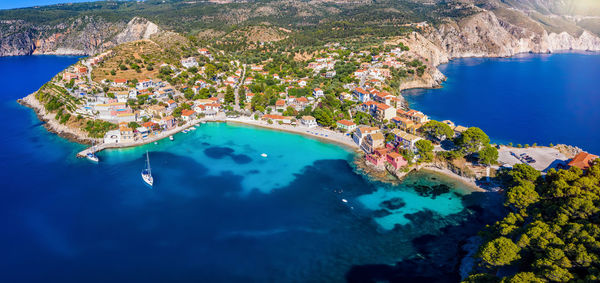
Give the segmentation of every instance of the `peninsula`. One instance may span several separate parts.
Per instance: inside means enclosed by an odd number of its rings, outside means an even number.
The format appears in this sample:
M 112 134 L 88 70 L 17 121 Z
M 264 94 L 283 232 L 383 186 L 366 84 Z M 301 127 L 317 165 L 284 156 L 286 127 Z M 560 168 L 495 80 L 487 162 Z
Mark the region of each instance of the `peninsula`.
M 499 275 L 502 267 L 515 278 L 536 279 L 567 281 L 576 277 L 594 280 L 595 271 L 581 271 L 597 261 L 596 255 L 589 255 L 584 250 L 595 246 L 577 242 L 570 232 L 597 237 L 598 231 L 583 225 L 599 213 L 593 208 L 597 200 L 598 156 L 568 145 L 533 145 L 493 144 L 484 129 L 431 119 L 428 114 L 411 108 L 401 95 L 405 89 L 438 87 L 446 78 L 436 67 L 457 57 L 502 57 L 527 52 L 544 53 L 562 50 L 600 51 L 600 31 L 595 17 L 586 14 L 588 10 L 567 11 L 553 0 L 542 9 L 535 1 L 405 1 L 385 2 L 277 1 L 142 2 L 101 2 L 95 6 L 89 3 L 55 7 L 73 18 L 68 25 L 36 16 L 45 11 L 35 8 L 0 12 L 1 30 L 0 55 L 59 54 L 85 55 L 78 62 L 59 73 L 38 90 L 19 100 L 21 104 L 31 107 L 49 130 L 72 141 L 96 145 L 81 152 L 77 156 L 109 148 L 132 147 L 158 141 L 207 122 L 241 123 L 300 134 L 339 144 L 356 151 L 355 167 L 378 180 L 398 181 L 414 170 L 431 170 L 455 177 L 472 185 L 477 190 L 507 192 L 505 205 L 513 211 L 500 222 L 495 223 L 477 255 L 480 263 L 465 280 L 480 282 Z M 525 265 L 537 273 L 515 274 L 509 265 L 520 259 L 521 248 L 525 264 L 541 250 L 548 253 L 547 260 Z M 557 233 L 563 226 L 570 231 L 561 231 L 573 246 L 568 246 L 545 233 Z M 549 210 L 545 202 L 562 207 L 558 215 L 542 217 Z M 567 198 L 573 206 L 566 207 L 557 198 Z M 529 229 L 526 235 L 516 227 L 516 223 Z M 108 9 L 116 11 L 112 17 L 103 16 Z

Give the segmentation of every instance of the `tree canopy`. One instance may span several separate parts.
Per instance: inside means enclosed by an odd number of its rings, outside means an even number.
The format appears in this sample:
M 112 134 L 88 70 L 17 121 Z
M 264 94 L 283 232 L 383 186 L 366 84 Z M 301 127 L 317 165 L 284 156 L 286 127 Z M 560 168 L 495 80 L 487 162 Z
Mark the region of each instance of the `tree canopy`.
M 444 123 L 438 121 L 432 120 L 431 120 L 421 127 L 421 131 L 431 137 L 439 141 L 441 141 L 447 138 L 451 138 L 454 136 L 454 132 L 450 127 L 450 126 Z
M 459 145 L 466 154 L 470 154 L 478 151 L 482 148 L 488 145 L 490 141 L 489 137 L 479 128 L 475 127 L 471 127 L 461 134 L 456 140 L 457 145 Z
M 415 143 L 415 147 L 418 149 L 420 156 L 421 154 L 421 160 L 427 162 L 427 161 L 431 161 L 433 158 L 433 152 L 432 154 L 434 147 L 430 140 L 419 140 Z
M 498 150 L 494 147 L 488 145 L 483 148 L 483 149 L 479 151 L 479 162 L 488 165 L 494 164 L 497 162 L 498 156 Z
M 545 177 L 541 177 L 539 172 L 528 165 L 517 164 L 511 171 L 500 173 L 508 187 L 505 204 L 513 210 L 503 219 L 485 228 L 483 232 L 484 242 L 478 254 L 481 264 L 475 270 L 479 272 L 470 276 L 464 282 L 596 282 L 600 280 L 600 161 L 596 160 L 592 166 L 585 172 L 577 168 L 556 170 L 550 169 Z M 511 265 L 510 272 L 497 273 L 498 268 Z M 499 278 L 498 273 L 505 277 Z

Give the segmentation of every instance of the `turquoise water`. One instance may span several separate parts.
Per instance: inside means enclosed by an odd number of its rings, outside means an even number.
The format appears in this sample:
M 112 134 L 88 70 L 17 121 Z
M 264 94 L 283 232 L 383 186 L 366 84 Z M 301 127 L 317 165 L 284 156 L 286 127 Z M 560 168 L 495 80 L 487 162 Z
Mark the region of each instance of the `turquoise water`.
M 465 187 L 436 175 L 414 174 L 401 185 L 394 186 L 373 182 L 355 172 L 352 166 L 352 153 L 341 147 L 298 135 L 244 126 L 213 123 L 200 125 L 194 132 L 175 134 L 175 141 L 164 140 L 136 148 L 109 150 L 99 153 L 100 163 L 94 164 L 74 156 L 83 146 L 72 143 L 47 132 L 31 110 L 17 104 L 15 100 L 33 91 L 59 70 L 76 61 L 76 57 L 32 56 L 26 57 L 0 58 L 0 70 L 12 70 L 0 77 L 0 84 L 5 85 L 0 97 L 0 131 L 4 133 L 0 142 L 1 174 L 0 223 L 4 229 L 0 236 L 0 282 L 128 282 L 135 281 L 160 282 L 173 281 L 244 282 L 355 281 L 426 277 L 440 281 L 456 281 L 456 264 L 460 241 L 473 234 L 487 221 L 478 203 L 488 195 L 476 194 L 464 195 Z M 146 150 L 149 154 L 156 186 L 151 190 L 143 184 L 140 176 Z
M 600 152 L 600 130 L 600 88 L 597 83 L 600 76 L 600 53 L 559 53 L 557 54 L 526 54 L 508 58 L 468 58 L 454 60 L 448 64 L 442 65 L 439 69 L 449 78 L 440 89 L 404 91 L 404 93 L 412 108 L 418 109 L 438 120 L 451 120 L 460 125 L 481 127 L 497 143 L 530 144 L 536 143 L 545 145 L 563 143 L 578 146 L 590 152 Z

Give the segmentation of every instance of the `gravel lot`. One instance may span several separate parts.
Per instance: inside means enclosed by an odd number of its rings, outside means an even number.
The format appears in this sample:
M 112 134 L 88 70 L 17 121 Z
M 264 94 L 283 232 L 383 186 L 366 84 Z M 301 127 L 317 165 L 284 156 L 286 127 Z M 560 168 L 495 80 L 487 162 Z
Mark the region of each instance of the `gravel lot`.
M 501 164 L 506 164 L 512 166 L 519 163 L 524 163 L 510 153 L 513 152 L 518 156 L 525 153 L 537 161 L 528 165 L 530 165 L 540 171 L 546 171 L 551 168 L 555 168 L 559 164 L 568 162 L 568 158 L 557 150 L 553 148 L 546 147 L 526 148 L 522 148 L 502 147 L 499 150 L 499 155 L 498 162 Z

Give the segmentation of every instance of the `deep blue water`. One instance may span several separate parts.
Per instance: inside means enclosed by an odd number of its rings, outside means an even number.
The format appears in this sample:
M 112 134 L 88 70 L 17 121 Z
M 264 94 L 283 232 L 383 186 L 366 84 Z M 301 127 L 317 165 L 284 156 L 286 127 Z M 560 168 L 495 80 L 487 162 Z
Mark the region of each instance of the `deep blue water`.
M 600 54 L 556 53 L 558 54 L 529 54 L 508 58 L 474 58 L 458 59 L 441 66 L 440 70 L 449 78 L 440 89 L 404 91 L 412 108 L 420 110 L 437 120 L 444 120 L 448 119 L 465 126 L 476 126 L 482 128 L 495 142 L 519 144 L 556 144 L 561 143 L 575 145 L 592 152 L 600 153 L 600 85 Z
M 484 213 L 498 209 L 481 209 L 479 203 L 491 194 L 465 194 L 465 187 L 436 175 L 418 174 L 410 176 L 402 185 L 394 186 L 373 182 L 355 172 L 351 164 L 352 154 L 340 147 L 297 135 L 242 126 L 222 124 L 205 124 L 189 134 L 177 134 L 173 142 L 167 140 L 133 149 L 110 150 L 99 153 L 100 165 L 73 157 L 83 147 L 47 132 L 31 110 L 16 103 L 16 99 L 34 91 L 56 73 L 76 61 L 77 57 L 32 56 L 0 58 L 0 122 L 0 227 L 0 282 L 232 282 L 276 282 L 394 280 L 429 280 L 453 282 L 458 280 L 456 271 L 460 242 L 480 229 L 489 218 Z M 149 189 L 142 182 L 140 176 L 145 150 L 149 151 L 155 177 L 155 189 Z M 451 190 L 433 194 L 421 191 L 439 183 L 451 186 Z

